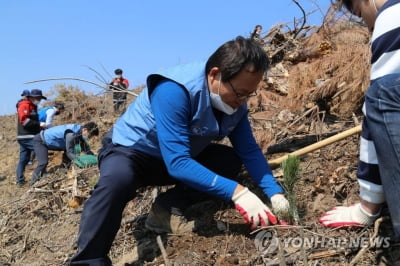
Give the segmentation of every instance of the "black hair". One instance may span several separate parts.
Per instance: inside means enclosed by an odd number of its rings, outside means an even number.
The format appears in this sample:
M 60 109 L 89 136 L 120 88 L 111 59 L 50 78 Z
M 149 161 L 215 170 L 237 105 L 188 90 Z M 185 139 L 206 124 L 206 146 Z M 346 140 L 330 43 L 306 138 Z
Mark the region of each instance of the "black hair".
M 54 106 L 60 110 L 64 110 L 65 108 L 64 104 L 62 103 L 55 103 L 55 105 Z
M 259 26 L 262 30 L 262 26 L 260 25 L 256 25 L 250 37 L 252 39 L 259 38 L 259 33 L 257 33 L 257 29 Z
M 95 122 L 89 122 L 84 125 L 83 124 L 83 128 L 86 128 L 89 134 L 89 136 L 97 136 L 99 135 L 99 131 L 98 126 Z
M 335 3 L 340 7 L 338 8 L 344 9 L 342 8 L 348 9 L 346 10 L 352 13 L 353 11 L 352 0 L 335 0 Z M 331 2 L 332 4 L 332 1 Z
M 206 75 L 214 67 L 218 67 L 221 72 L 221 80 L 226 81 L 231 79 L 243 69 L 249 66 L 252 66 L 252 72 L 266 72 L 269 66 L 269 60 L 265 52 L 257 42 L 249 38 L 245 38 L 240 35 L 233 40 L 227 42 L 220 46 L 209 58 L 206 64 Z
M 117 75 L 120 75 L 124 72 L 120 69 L 117 69 L 113 72 Z

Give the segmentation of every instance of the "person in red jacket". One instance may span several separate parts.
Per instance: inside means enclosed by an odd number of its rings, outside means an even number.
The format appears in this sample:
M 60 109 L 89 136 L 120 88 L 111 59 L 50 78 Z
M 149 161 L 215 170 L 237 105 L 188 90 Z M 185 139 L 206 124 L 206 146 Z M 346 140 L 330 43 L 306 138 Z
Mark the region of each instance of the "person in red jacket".
M 28 99 L 28 95 L 30 94 L 30 91 L 26 89 L 21 93 L 21 97 L 16 104 L 16 108 L 18 113 L 18 106 L 20 102 Z M 32 165 L 35 158 L 35 154 L 32 150 L 31 154 L 30 159 L 28 163 L 28 165 Z
M 42 91 L 37 89 L 33 89 L 27 96 L 27 99 L 20 101 L 17 105 L 18 120 L 17 127 L 17 140 L 20 146 L 20 153 L 19 160 L 16 171 L 16 183 L 18 187 L 24 186 L 26 182 L 24 175 L 25 168 L 29 161 L 33 150 L 33 137 L 40 132 L 40 124 L 37 111 L 37 107 L 41 100 L 47 98 L 43 96 Z
M 109 89 L 113 91 L 113 101 L 114 111 L 115 113 L 120 112 L 124 112 L 126 108 L 127 93 L 126 92 L 129 86 L 129 81 L 125 78 L 122 75 L 123 71 L 120 69 L 116 69 L 114 72 L 116 76 L 112 80 L 109 85 Z

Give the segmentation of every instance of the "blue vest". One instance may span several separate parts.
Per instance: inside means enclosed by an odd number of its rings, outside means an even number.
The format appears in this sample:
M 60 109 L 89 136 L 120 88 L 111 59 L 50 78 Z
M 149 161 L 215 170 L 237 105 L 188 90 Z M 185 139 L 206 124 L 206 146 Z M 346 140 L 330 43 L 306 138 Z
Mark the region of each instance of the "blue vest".
M 46 115 L 47 110 L 56 108 L 53 106 L 47 106 L 49 107 L 45 107 L 41 109 L 38 111 L 39 119 L 40 122 L 46 122 L 47 114 Z
M 65 124 L 58 126 L 52 127 L 43 131 L 42 130 L 44 139 L 45 142 L 48 147 L 54 150 L 65 150 L 66 146 L 65 137 L 65 133 L 67 130 L 71 131 L 76 134 L 80 134 L 81 132 L 81 125 L 75 124 Z
M 146 153 L 161 158 L 161 155 L 155 125 L 155 120 L 151 108 L 149 97 L 156 86 L 162 80 L 167 79 L 177 83 L 187 90 L 190 98 L 191 111 L 189 129 L 190 127 L 190 139 L 191 155 L 195 156 L 199 153 L 214 140 L 220 140 L 229 134 L 235 127 L 243 116 L 247 114 L 247 105 L 243 104 L 234 114 L 230 115 L 223 114 L 220 125 L 216 120 L 211 104 L 209 91 L 207 83 L 207 77 L 205 73 L 205 62 L 178 66 L 160 73 L 149 75 L 147 79 L 147 86 L 126 111 L 117 121 L 113 128 L 113 143 L 129 147 Z

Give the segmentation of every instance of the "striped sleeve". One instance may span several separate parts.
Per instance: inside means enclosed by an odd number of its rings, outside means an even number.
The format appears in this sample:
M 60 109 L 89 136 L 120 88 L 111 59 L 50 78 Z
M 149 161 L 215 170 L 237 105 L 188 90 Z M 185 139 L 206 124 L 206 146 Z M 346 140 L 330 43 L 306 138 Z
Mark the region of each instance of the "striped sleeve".
M 389 0 L 381 9 L 375 23 L 374 31 L 372 37 L 371 79 L 371 81 L 386 75 L 400 72 L 400 20 L 398 17 L 400 13 L 400 0 Z

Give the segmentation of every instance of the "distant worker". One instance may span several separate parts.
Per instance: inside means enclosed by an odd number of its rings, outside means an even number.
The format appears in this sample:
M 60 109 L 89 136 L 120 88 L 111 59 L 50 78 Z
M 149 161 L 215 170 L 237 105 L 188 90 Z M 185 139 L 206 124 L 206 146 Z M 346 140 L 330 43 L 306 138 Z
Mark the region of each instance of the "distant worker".
M 53 122 L 54 116 L 59 115 L 65 108 L 63 104 L 61 103 L 55 103 L 55 105 L 53 106 L 49 106 L 45 107 L 38 111 L 39 119 L 41 128 L 44 129 L 50 128 L 53 126 Z
M 30 94 L 30 91 L 26 89 L 21 93 L 21 100 L 20 98 L 16 104 L 17 111 L 18 113 L 18 106 L 20 102 L 25 100 L 28 99 L 28 95 Z M 28 165 L 32 165 L 35 157 L 35 155 L 34 151 L 31 151 L 30 160 L 29 158 Z
M 38 117 L 37 110 L 37 106 L 42 99 L 48 99 L 42 95 L 42 91 L 37 89 L 33 89 L 28 95 L 24 95 L 28 98 L 23 100 L 18 103 L 17 110 L 18 115 L 17 134 L 17 140 L 20 146 L 20 150 L 19 160 L 16 171 L 16 183 L 18 187 L 24 186 L 26 182 L 24 175 L 25 168 L 29 161 L 33 150 L 33 139 L 36 134 L 40 132 L 40 123 Z
M 264 40 L 262 39 L 260 35 L 262 31 L 262 26 L 260 25 L 256 25 L 251 35 L 251 39 L 255 40 L 256 41 L 260 44 L 262 45 L 264 44 Z
M 122 76 L 123 71 L 120 69 L 116 69 L 114 72 L 116 76 L 111 82 L 110 81 L 109 87 L 113 92 L 113 100 L 114 112 L 119 112 L 123 113 L 125 111 L 126 107 L 127 94 L 126 91 L 128 89 L 129 85 L 129 81 Z
M 89 122 L 82 126 L 78 124 L 66 124 L 52 127 L 49 129 L 43 130 L 33 138 L 33 146 L 39 163 L 33 172 L 30 184 L 31 186 L 42 178 L 46 171 L 48 160 L 48 150 L 63 151 L 62 165 L 64 168 L 68 168 L 73 160 L 79 156 L 75 152 L 75 146 L 79 143 L 82 150 L 89 155 L 93 155 L 87 140 L 94 136 L 98 136 L 99 132 L 97 124 L 93 122 Z

